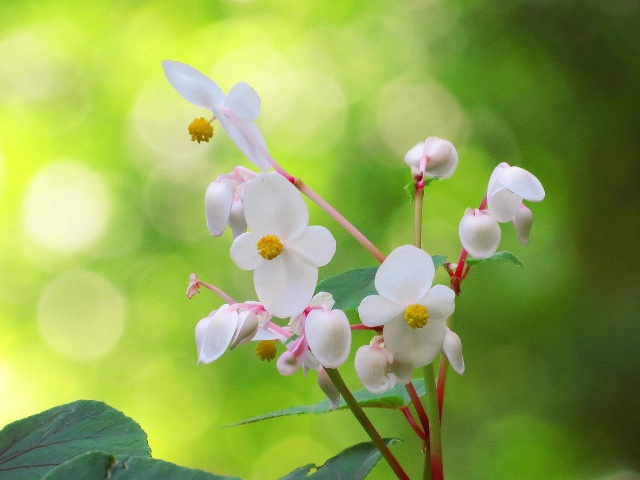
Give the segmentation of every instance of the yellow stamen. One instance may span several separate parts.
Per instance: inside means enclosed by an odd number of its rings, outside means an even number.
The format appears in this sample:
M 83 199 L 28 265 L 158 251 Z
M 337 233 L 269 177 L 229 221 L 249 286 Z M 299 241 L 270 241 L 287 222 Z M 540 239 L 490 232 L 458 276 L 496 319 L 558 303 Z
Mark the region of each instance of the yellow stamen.
M 277 257 L 282 253 L 283 249 L 283 244 L 277 236 L 273 235 L 266 235 L 260 239 L 257 243 L 257 248 L 260 255 L 267 260 L 271 260 Z
M 202 141 L 208 142 L 212 137 L 214 132 L 213 127 L 208 120 L 203 117 L 200 117 L 193 120 L 189 126 L 188 129 L 192 141 L 196 141 L 199 143 Z
M 418 304 L 414 304 L 407 307 L 405 311 L 404 318 L 409 326 L 414 329 L 424 327 L 428 322 L 429 315 L 428 314 L 428 310 L 425 306 Z
M 275 340 L 262 340 L 257 343 L 255 350 L 255 354 L 262 360 L 270 361 L 274 359 L 277 353 L 276 342 Z

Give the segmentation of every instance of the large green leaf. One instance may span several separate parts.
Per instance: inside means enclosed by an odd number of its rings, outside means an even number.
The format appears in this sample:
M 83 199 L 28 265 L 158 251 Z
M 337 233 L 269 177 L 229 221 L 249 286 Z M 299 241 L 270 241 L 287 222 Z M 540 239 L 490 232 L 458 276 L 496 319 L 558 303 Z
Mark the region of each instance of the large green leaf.
M 374 394 L 365 389 L 360 390 L 353 393 L 354 397 L 362 407 L 373 408 L 400 409 L 411 402 L 409 395 L 404 386 L 398 385 L 388 391 L 381 394 Z M 251 418 L 228 426 L 229 427 L 242 425 L 279 417 L 306 414 L 318 414 L 327 413 L 333 411 L 326 399 L 317 404 L 308 406 L 297 406 L 272 412 Z M 425 393 L 424 381 L 420 379 L 414 379 L 413 384 L 419 396 L 423 396 Z M 349 408 L 341 397 L 338 409 L 339 410 Z
M 56 407 L 10 424 L 0 431 L 0 478 L 10 475 L 11 480 L 40 479 L 50 470 L 60 464 L 86 452 L 98 450 L 105 451 L 117 456 L 151 456 L 145 433 L 137 423 L 122 413 L 99 401 L 80 400 L 72 403 Z
M 112 480 L 239 480 L 238 477 L 219 476 L 200 470 L 190 469 L 160 460 L 144 457 L 117 457 L 101 452 L 91 452 L 78 456 L 64 463 L 50 471 L 42 480 L 103 480 L 107 479 Z
M 363 480 L 373 468 L 382 456 L 373 442 L 368 442 L 355 445 L 344 450 L 336 456 L 331 458 L 322 466 L 307 465 L 299 468 L 278 480 Z M 390 446 L 400 441 L 400 439 L 391 438 L 393 439 L 385 439 L 385 443 Z M 307 474 L 314 468 L 318 470 L 310 475 Z
M 525 266 L 515 255 L 508 251 L 501 251 L 503 252 L 498 252 L 491 256 L 485 259 L 467 258 L 466 263 L 468 265 L 472 265 L 483 262 L 487 260 L 500 261 L 511 263 L 520 266 Z

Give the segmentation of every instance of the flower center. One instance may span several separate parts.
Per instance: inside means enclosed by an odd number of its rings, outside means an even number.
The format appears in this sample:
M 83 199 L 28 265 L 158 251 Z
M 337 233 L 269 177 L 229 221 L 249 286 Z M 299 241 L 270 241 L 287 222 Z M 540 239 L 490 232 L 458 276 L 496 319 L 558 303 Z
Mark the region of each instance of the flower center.
M 270 361 L 274 359 L 277 353 L 276 342 L 275 340 L 262 340 L 257 343 L 255 350 L 255 354 L 262 360 Z
M 425 306 L 418 304 L 414 304 L 407 307 L 405 311 L 404 318 L 409 326 L 414 329 L 417 328 L 421 328 L 427 324 L 429 316 L 428 314 L 428 310 Z
M 257 248 L 260 255 L 267 260 L 271 260 L 277 257 L 282 253 L 283 249 L 283 244 L 277 236 L 273 235 L 266 235 L 260 239 L 257 243 Z
M 196 141 L 199 143 L 202 141 L 208 142 L 212 138 L 213 134 L 213 127 L 209 121 L 203 117 L 200 117 L 193 120 L 189 126 L 188 129 L 192 141 Z

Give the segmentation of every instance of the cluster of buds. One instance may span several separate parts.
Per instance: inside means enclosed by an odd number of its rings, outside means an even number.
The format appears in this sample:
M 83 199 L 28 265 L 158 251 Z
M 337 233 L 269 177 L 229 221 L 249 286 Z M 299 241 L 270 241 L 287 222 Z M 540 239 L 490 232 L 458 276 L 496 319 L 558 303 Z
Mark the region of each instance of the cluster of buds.
M 441 352 L 458 374 L 464 373 L 464 363 L 460 338 L 448 327 L 447 321 L 454 311 L 457 288 L 433 284 L 436 269 L 432 257 L 418 246 L 404 245 L 393 250 L 383 261 L 376 273 L 374 283 L 377 294 L 366 296 L 357 308 L 361 324 L 351 325 L 344 311 L 334 308 L 334 299 L 326 292 L 317 293 L 318 268 L 330 263 L 336 250 L 336 242 L 329 230 L 320 226 L 309 226 L 309 213 L 295 178 L 286 173 L 270 156 L 264 139 L 254 121 L 260 110 L 260 100 L 256 92 L 245 83 L 235 84 L 227 95 L 210 79 L 190 66 L 166 60 L 163 67 L 168 80 L 181 96 L 193 104 L 212 111 L 211 119 L 198 118 L 188 127 L 193 141 L 209 141 L 213 134 L 212 122 L 216 119 L 242 152 L 261 172 L 254 172 L 238 165 L 231 173 L 217 177 L 209 186 L 205 196 L 207 226 L 212 236 L 221 236 L 229 224 L 234 238 L 230 251 L 231 258 L 240 269 L 253 270 L 254 286 L 258 301 L 237 302 L 193 276 L 187 293 L 191 298 L 203 284 L 218 293 L 227 301 L 196 325 L 196 342 L 199 363 L 211 363 L 227 350 L 249 341 L 258 341 L 256 352 L 261 359 L 272 360 L 277 356 L 278 344 L 284 345 L 276 363 L 280 374 L 289 375 L 301 369 L 318 371 L 318 381 L 333 407 L 337 407 L 339 395 L 323 369 L 337 369 L 346 362 L 351 351 L 351 330 L 371 330 L 371 343 L 359 347 L 355 355 L 355 369 L 363 385 L 373 393 L 383 392 L 398 384 L 410 383 L 414 369 L 430 364 Z M 521 168 L 500 163 L 491 176 L 485 196 L 478 209 L 467 209 L 459 225 L 460 240 L 463 247 L 462 263 L 467 253 L 478 259 L 488 258 L 496 252 L 500 239 L 499 222 L 513 222 L 521 243 L 527 244 L 532 222 L 532 213 L 523 203 L 523 199 L 536 202 L 544 199 L 544 190 L 536 177 Z M 409 150 L 405 157 L 418 191 L 431 179 L 445 179 L 454 174 L 458 163 L 458 154 L 451 142 L 435 137 L 430 137 Z M 288 323 L 279 326 L 278 319 L 288 319 Z

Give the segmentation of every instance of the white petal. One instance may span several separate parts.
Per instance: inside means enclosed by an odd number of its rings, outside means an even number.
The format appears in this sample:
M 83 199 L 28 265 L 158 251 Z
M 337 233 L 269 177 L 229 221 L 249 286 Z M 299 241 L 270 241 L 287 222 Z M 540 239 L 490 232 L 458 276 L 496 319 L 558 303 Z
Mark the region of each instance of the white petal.
M 305 330 L 308 343 L 311 350 L 316 358 L 323 367 L 328 368 L 338 368 L 345 362 L 349 355 L 351 346 L 351 333 L 349 321 L 343 311 L 339 310 L 334 310 L 327 312 L 317 309 L 309 312 L 305 325 Z
M 161 63 L 166 77 L 169 82 L 184 99 L 197 106 L 211 110 L 223 104 L 225 97 L 223 92 L 218 85 L 209 78 L 191 66 L 178 62 L 165 60 Z
M 340 400 L 340 394 L 338 390 L 333 383 L 323 368 L 321 368 L 318 373 L 317 381 L 321 389 L 325 394 L 332 410 L 336 410 L 339 406 Z
M 503 169 L 500 175 L 499 181 L 507 188 L 514 193 L 529 201 L 539 202 L 543 200 L 545 195 L 544 189 L 540 181 L 531 173 L 519 167 L 514 166 L 507 169 Z
M 513 193 L 508 189 L 504 188 L 487 197 L 487 203 L 489 212 L 493 215 L 496 220 L 500 222 L 507 222 L 512 220 L 522 202 L 522 197 Z
M 238 345 L 245 343 L 253 339 L 259 328 L 257 315 L 250 311 L 241 311 L 238 316 L 238 322 L 234 336 L 228 348 L 232 350 Z
M 473 210 L 468 208 L 460 222 L 459 227 L 459 234 L 461 242 L 463 246 L 471 256 L 480 259 L 488 258 L 495 253 L 499 244 L 501 235 L 500 228 L 497 222 L 488 211 Z
M 415 168 L 419 168 L 419 164 L 421 159 L 424 154 L 424 143 L 419 143 L 413 147 L 405 156 L 404 160 L 406 164 L 410 167 Z
M 422 328 L 411 328 L 403 318 L 396 318 L 385 325 L 383 331 L 385 345 L 391 352 L 395 358 L 402 362 L 410 364 L 415 368 L 421 367 L 432 362 L 436 355 L 441 351 L 445 336 L 446 327 L 446 323 L 444 319 L 429 319 L 428 323 Z
M 318 292 L 312 299 L 309 304 L 309 306 L 314 306 L 325 305 L 331 310 L 335 304 L 335 301 L 332 294 L 325 292 Z
M 215 237 L 221 236 L 224 232 L 228 221 L 233 199 L 233 192 L 231 187 L 226 181 L 213 181 L 208 187 L 205 196 L 205 205 L 207 225 L 210 234 Z
M 453 314 L 455 306 L 455 294 L 452 289 L 444 285 L 435 285 L 419 303 L 427 307 L 430 318 L 446 319 Z
M 268 171 L 271 165 L 269 162 L 270 156 L 263 136 L 254 121 L 241 118 L 234 110 L 225 107 L 221 108 L 215 107 L 214 112 L 219 121 L 221 126 L 243 154 L 258 168 L 264 172 Z
M 357 350 L 354 361 L 356 372 L 361 382 L 366 389 L 375 394 L 384 392 L 392 388 L 396 383 L 396 377 L 390 370 L 390 364 L 393 358 L 386 349 L 376 346 L 364 345 Z
M 234 334 L 238 320 L 238 315 L 237 311 L 231 311 L 227 309 L 228 305 L 223 305 L 212 315 L 200 321 L 196 329 L 196 344 L 198 352 L 199 363 L 211 363 L 222 355 L 229 345 Z
M 278 340 L 282 342 L 286 341 L 286 337 L 271 329 L 267 328 L 260 327 L 252 339 L 252 341 L 271 340 Z
M 372 295 L 364 298 L 361 302 L 358 308 L 358 312 L 361 320 L 364 325 L 369 327 L 382 326 L 392 319 L 398 316 L 402 316 L 408 305 L 404 305 L 394 301 L 378 295 Z
M 262 237 L 252 232 L 246 232 L 235 238 L 230 250 L 230 255 L 232 259 L 238 267 L 244 270 L 253 270 L 266 261 L 258 252 L 257 243 Z
M 324 227 L 320 226 L 309 226 L 304 233 L 300 236 L 287 243 L 286 248 L 291 249 L 311 264 L 317 267 L 326 265 L 334 256 L 336 249 L 336 242 L 330 231 Z
M 264 260 L 254 272 L 254 283 L 256 292 L 260 301 L 269 312 L 275 316 L 282 318 L 290 317 L 299 313 L 307 306 L 313 295 L 318 276 L 317 268 L 312 266 L 307 262 L 294 253 L 285 251 L 281 255 L 270 261 Z
M 462 354 L 462 347 L 460 337 L 448 328 L 447 328 L 444 342 L 442 350 L 443 353 L 456 373 L 462 375 L 465 369 L 464 360 Z
M 436 137 L 430 137 L 425 141 L 424 152 L 427 158 L 425 174 L 430 177 L 438 177 L 442 179 L 448 178 L 454 173 L 458 163 L 458 155 L 456 150 L 452 143 L 446 140 Z
M 294 357 L 289 350 L 287 350 L 281 354 L 276 363 L 277 368 L 280 374 L 285 376 L 293 374 L 298 371 L 301 365 L 301 359 Z
M 391 371 L 396 375 L 396 381 L 398 384 L 405 385 L 412 381 L 413 375 L 413 367 L 411 364 L 402 362 L 395 358 L 391 365 Z
M 512 221 L 516 231 L 519 240 L 522 245 L 527 245 L 529 241 L 529 237 L 533 222 L 533 215 L 530 209 L 523 204 L 520 204 L 519 208 L 514 217 Z
M 228 223 L 231 228 L 234 239 L 236 238 L 247 230 L 247 226 L 244 213 L 244 207 L 242 201 L 238 200 L 234 200 L 231 205 L 231 209 L 229 214 Z
M 245 82 L 241 82 L 234 85 L 226 96 L 224 106 L 231 109 L 243 120 L 254 120 L 260 113 L 261 100 L 257 92 Z
M 425 295 L 431 286 L 435 273 L 435 267 L 432 259 L 426 252 L 412 245 L 404 245 L 393 250 L 378 269 L 375 278 L 375 286 L 378 294 L 406 306 L 414 303 Z
M 503 172 L 507 169 L 512 168 L 506 162 L 502 162 L 494 169 L 490 177 L 487 190 L 487 196 L 490 196 L 494 194 L 499 190 L 506 188 L 500 181 L 501 176 Z
M 245 187 L 243 200 L 247 225 L 252 231 L 261 235 L 273 234 L 279 237 L 282 241 L 300 236 L 305 233 L 308 224 L 309 216 L 307 207 L 300 193 L 294 186 L 277 172 L 259 175 Z

